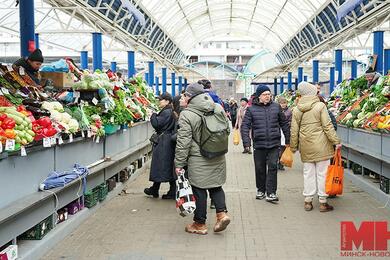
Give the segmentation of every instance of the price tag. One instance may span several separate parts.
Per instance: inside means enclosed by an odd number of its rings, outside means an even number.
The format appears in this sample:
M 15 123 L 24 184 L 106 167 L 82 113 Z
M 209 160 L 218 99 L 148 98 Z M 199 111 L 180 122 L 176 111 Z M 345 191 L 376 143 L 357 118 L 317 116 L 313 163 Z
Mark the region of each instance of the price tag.
M 8 139 L 6 142 L 5 147 L 5 151 L 11 151 L 15 150 L 15 140 L 13 139 Z
M 99 143 L 100 141 L 100 136 L 97 136 L 96 139 L 96 143 Z
M 110 122 L 113 123 L 114 123 L 114 117 L 113 115 L 110 119 Z
M 69 137 L 69 142 L 72 143 L 73 141 L 73 134 L 70 134 Z
M 12 65 L 7 65 L 7 70 L 10 72 L 14 71 Z
M 88 130 L 87 133 L 87 137 L 90 138 L 91 138 L 92 134 L 90 130 Z
M 80 92 L 76 91 L 73 92 L 73 97 L 75 98 L 79 98 L 80 96 Z
M 81 132 L 82 138 L 85 138 L 85 135 L 83 129 Z
M 27 156 L 26 150 L 24 146 L 21 146 L 21 156 L 23 157 Z
M 0 88 L 0 96 L 3 96 L 4 95 L 2 91 L 1 90 Z
M 58 139 L 58 144 L 61 145 L 64 143 L 61 135 L 60 135 Z
M 43 147 L 48 148 L 52 147 L 51 146 L 51 138 L 44 138 L 43 141 Z
M 9 95 L 9 93 L 8 89 L 4 88 L 2 88 L 2 91 L 4 95 Z
M 95 98 L 94 99 L 93 97 L 92 102 L 95 106 L 98 104 L 98 100 Z
M 50 139 L 51 143 L 51 145 L 56 145 L 57 143 L 56 138 L 55 137 L 51 137 Z
M 20 67 L 19 69 L 19 73 L 22 77 L 23 76 L 25 75 L 25 71 L 23 67 Z
M 4 152 L 3 151 L 3 146 L 1 142 L 0 143 L 0 153 Z

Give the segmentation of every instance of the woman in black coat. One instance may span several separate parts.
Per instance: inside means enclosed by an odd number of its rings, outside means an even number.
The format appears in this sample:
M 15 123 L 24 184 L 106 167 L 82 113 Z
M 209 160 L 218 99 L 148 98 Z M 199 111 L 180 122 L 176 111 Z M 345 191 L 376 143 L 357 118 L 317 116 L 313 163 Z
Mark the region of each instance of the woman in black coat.
M 151 163 L 150 176 L 149 180 L 153 182 L 153 185 L 149 188 L 145 188 L 144 193 L 158 199 L 160 186 L 162 182 L 170 182 L 170 188 L 168 193 L 163 195 L 161 199 L 174 199 L 176 190 L 175 184 L 176 176 L 174 173 L 174 164 L 175 144 L 172 139 L 172 135 L 174 134 L 176 118 L 175 119 L 172 107 L 172 96 L 168 93 L 163 93 L 159 98 L 159 106 L 161 110 L 158 114 L 154 113 L 151 117 L 150 121 L 155 131 L 155 137 L 152 144 L 152 159 Z

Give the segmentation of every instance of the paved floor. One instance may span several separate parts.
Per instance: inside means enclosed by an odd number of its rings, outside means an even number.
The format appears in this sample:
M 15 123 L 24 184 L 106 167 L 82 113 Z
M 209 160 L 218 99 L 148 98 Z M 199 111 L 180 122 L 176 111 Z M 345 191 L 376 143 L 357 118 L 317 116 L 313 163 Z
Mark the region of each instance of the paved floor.
M 232 221 L 226 232 L 214 235 L 212 228 L 214 224 L 215 212 L 209 211 L 209 235 L 203 236 L 184 233 L 184 226 L 193 220 L 189 217 L 183 218 L 176 213 L 174 201 L 167 201 L 145 197 L 142 190 L 149 185 L 147 172 L 128 185 L 129 194 L 116 197 L 107 203 L 80 227 L 50 252 L 42 259 L 106 259 L 110 260 L 129 259 L 297 259 L 338 259 L 340 255 L 340 221 L 354 221 L 358 223 L 364 220 L 390 220 L 390 212 L 372 199 L 369 195 L 347 182 L 344 196 L 329 201 L 335 207 L 335 211 L 328 213 L 319 213 L 317 202 L 312 212 L 303 211 L 301 163 L 297 157 L 293 169 L 278 173 L 280 203 L 276 205 L 255 199 L 255 182 L 252 156 L 241 154 L 241 147 L 234 147 L 227 156 L 228 168 L 228 180 L 225 186 L 228 208 Z M 168 189 L 168 185 L 163 185 L 164 191 Z

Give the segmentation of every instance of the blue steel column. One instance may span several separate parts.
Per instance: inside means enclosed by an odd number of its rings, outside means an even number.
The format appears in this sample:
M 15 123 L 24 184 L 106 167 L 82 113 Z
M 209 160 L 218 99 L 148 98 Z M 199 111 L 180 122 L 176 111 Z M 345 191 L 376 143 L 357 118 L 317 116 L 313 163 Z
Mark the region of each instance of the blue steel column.
M 184 78 L 184 89 L 186 89 L 188 85 L 188 83 L 187 78 Z
M 40 48 L 39 35 L 38 33 L 35 33 L 34 42 L 35 40 L 35 48 L 38 49 Z
M 342 66 L 343 64 L 342 51 L 341 49 L 337 49 L 336 51 L 335 49 L 335 71 L 339 72 L 338 73 L 337 84 L 341 83 L 343 79 Z
M 167 92 L 167 68 L 162 68 L 162 92 L 165 93 Z
M 183 82 L 183 78 L 184 77 L 180 76 L 178 78 L 178 85 L 179 93 L 178 94 L 180 95 L 183 89 L 183 84 L 182 80 Z
M 281 95 L 284 91 L 284 78 L 282 77 L 280 77 L 280 93 Z
M 304 77 L 304 81 L 307 82 L 308 82 L 308 76 L 306 74 Z
M 385 49 L 384 52 L 384 75 L 387 75 L 389 73 L 390 67 L 390 49 Z
M 19 10 L 20 32 L 20 52 L 22 57 L 27 57 L 35 49 L 34 36 L 35 38 L 34 32 L 35 28 L 34 21 L 34 0 L 24 0 L 19 2 Z
M 152 87 L 153 87 L 154 83 L 154 79 L 155 75 L 154 70 L 154 61 L 150 61 L 148 62 L 149 76 L 149 86 Z
M 112 63 L 111 61 L 111 68 L 110 68 L 112 72 L 116 73 L 117 69 L 117 62 L 113 61 Z
M 317 60 L 313 60 L 313 72 L 312 79 L 313 83 L 318 83 L 319 81 L 319 61 Z
M 147 84 L 149 87 L 149 73 L 147 72 L 145 72 L 144 77 Z
M 134 51 L 128 51 L 128 79 L 132 78 L 136 74 L 135 67 L 135 55 Z
M 173 73 L 171 73 L 171 86 L 172 90 L 171 95 L 174 96 L 176 95 L 176 75 L 173 71 Z
M 88 69 L 88 51 L 81 51 L 80 60 L 80 65 L 82 70 Z
M 155 88 L 156 86 L 155 90 L 156 89 L 155 93 L 158 97 L 160 94 L 159 82 L 159 78 L 157 75 L 155 78 Z
M 303 80 L 303 67 L 298 67 L 298 83 L 302 82 Z
M 357 77 L 357 60 L 351 60 L 351 78 L 356 79 Z
M 288 72 L 288 90 L 292 90 L 292 72 Z
M 298 80 L 298 78 L 295 78 L 295 88 L 293 89 L 297 90 L 298 88 L 298 83 L 299 85 Z
M 373 51 L 374 55 L 377 55 L 376 66 L 376 71 L 382 74 L 383 74 L 383 66 L 384 38 L 384 32 L 382 31 L 376 31 L 374 32 L 374 36 Z
M 274 96 L 278 95 L 277 94 L 277 78 L 274 78 Z
M 100 70 L 104 69 L 103 68 L 102 59 L 102 34 L 100 33 L 94 33 L 92 34 L 93 40 L 93 69 L 94 71 L 99 69 Z
M 335 69 L 334 67 L 330 67 L 330 75 L 329 90 L 329 95 L 333 92 L 335 85 Z

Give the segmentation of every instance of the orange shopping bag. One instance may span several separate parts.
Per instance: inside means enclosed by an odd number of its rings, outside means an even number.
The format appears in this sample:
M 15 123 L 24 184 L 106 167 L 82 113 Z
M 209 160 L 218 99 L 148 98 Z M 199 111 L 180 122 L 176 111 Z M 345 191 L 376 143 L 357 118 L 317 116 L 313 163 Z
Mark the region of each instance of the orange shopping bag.
M 325 192 L 329 195 L 341 195 L 343 192 L 343 181 L 344 169 L 342 165 L 341 153 L 341 149 L 337 149 L 335 152 L 334 158 L 333 160 L 333 164 L 328 166 L 327 174 L 326 179 L 326 183 Z
M 290 147 L 286 147 L 286 148 L 282 155 L 280 159 L 280 163 L 285 166 L 288 167 L 292 167 L 293 161 L 293 153 L 291 151 Z
M 240 142 L 240 134 L 238 129 L 234 129 L 233 134 L 233 143 L 234 145 L 238 145 Z

